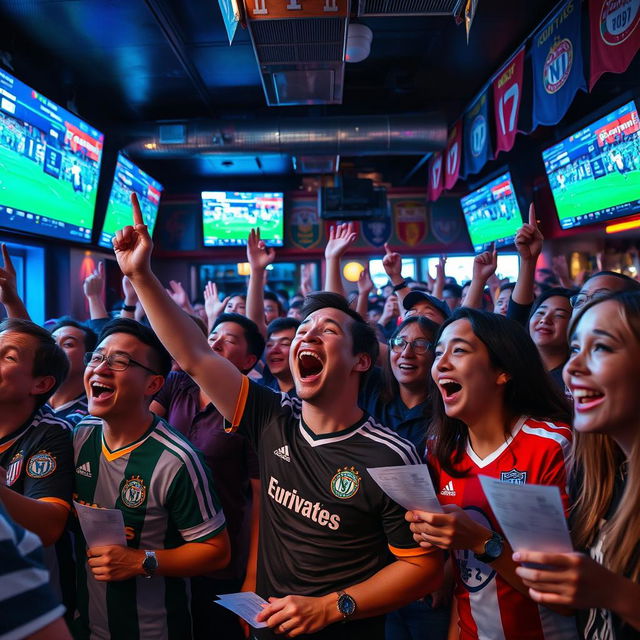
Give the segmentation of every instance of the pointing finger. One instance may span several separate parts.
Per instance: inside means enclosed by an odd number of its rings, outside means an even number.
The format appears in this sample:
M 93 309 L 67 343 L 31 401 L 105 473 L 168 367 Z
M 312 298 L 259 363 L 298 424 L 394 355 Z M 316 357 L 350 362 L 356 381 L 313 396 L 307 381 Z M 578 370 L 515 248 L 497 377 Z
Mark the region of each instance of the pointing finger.
M 144 225 L 144 222 L 142 214 L 137 195 L 134 191 L 131 194 L 131 201 L 133 209 L 133 219 L 134 225 Z
M 531 203 L 529 207 L 529 221 L 528 219 L 529 224 L 533 226 L 535 228 L 537 228 L 537 222 L 536 218 L 535 207 L 533 203 Z

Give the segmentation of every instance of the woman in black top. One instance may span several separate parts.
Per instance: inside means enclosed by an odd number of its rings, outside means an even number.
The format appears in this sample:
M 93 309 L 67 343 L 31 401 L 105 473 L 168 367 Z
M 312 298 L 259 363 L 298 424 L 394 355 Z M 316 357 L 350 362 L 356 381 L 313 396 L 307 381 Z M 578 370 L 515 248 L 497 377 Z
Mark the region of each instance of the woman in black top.
M 587 640 L 640 640 L 640 421 L 640 293 L 621 292 L 593 299 L 576 313 L 570 327 L 570 358 L 564 370 L 564 379 L 574 399 L 575 420 L 574 459 L 574 506 L 572 512 L 572 536 L 576 547 L 586 553 L 550 554 L 530 551 L 514 554 L 514 560 L 545 567 L 518 567 L 517 572 L 529 588 L 532 599 L 544 604 L 578 608 L 582 632 Z

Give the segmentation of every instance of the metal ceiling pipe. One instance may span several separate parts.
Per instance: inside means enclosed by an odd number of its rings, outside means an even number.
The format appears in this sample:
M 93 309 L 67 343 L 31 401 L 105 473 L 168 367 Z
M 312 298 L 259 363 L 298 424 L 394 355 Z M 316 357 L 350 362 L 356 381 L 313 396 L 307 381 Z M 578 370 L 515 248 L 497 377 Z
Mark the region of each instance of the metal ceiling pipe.
M 194 120 L 185 122 L 153 123 L 128 132 L 134 141 L 126 147 L 131 155 L 143 158 L 181 158 L 212 154 L 253 153 L 275 153 L 297 155 L 341 155 L 352 156 L 375 155 L 420 155 L 443 149 L 446 145 L 447 131 L 445 120 L 440 114 L 427 114 L 301 118 L 246 121 L 214 121 Z

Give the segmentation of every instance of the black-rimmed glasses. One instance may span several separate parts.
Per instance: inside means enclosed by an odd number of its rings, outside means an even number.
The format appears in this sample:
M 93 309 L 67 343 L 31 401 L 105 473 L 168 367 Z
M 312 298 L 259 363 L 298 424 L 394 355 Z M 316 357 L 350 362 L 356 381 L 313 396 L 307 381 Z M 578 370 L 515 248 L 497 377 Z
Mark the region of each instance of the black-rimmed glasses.
M 124 371 L 131 365 L 138 366 L 155 375 L 159 375 L 153 370 L 125 354 L 117 353 L 106 356 L 100 352 L 87 352 L 84 356 L 84 361 L 85 365 L 92 368 L 96 368 L 106 361 L 107 366 L 114 371 Z
M 427 340 L 419 338 L 412 341 L 407 341 L 405 338 L 397 336 L 389 341 L 389 345 L 392 351 L 399 353 L 403 352 L 408 344 L 416 354 L 425 354 L 433 348 L 433 344 Z

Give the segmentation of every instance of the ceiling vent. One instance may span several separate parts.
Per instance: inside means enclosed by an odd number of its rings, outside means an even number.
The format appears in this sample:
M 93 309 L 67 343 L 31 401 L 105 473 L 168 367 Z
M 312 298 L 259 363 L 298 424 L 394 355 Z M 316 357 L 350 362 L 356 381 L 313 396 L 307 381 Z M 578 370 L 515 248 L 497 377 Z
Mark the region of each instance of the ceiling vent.
M 349 0 L 264 0 L 246 0 L 246 11 L 247 23 L 260 71 L 267 104 L 271 106 L 322 104 L 341 104 L 343 95 L 345 46 L 349 11 Z
M 461 12 L 463 3 L 462 0 L 358 0 L 358 17 L 381 16 L 407 16 L 411 15 L 430 16 L 446 16 L 457 15 Z

